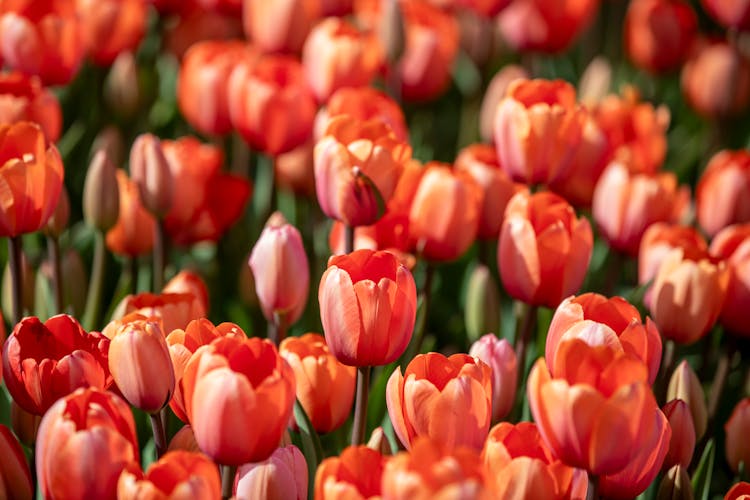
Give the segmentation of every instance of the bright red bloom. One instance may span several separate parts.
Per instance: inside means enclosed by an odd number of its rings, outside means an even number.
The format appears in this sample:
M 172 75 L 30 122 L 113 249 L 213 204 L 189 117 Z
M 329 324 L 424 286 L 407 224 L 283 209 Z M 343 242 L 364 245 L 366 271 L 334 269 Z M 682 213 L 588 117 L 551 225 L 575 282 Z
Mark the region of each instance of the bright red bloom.
M 0 497 L 9 500 L 16 500 L 29 499 L 33 498 L 33 486 L 29 467 L 23 449 L 9 428 L 4 425 L 0 424 Z
M 120 53 L 127 51 L 135 52 L 145 33 L 148 10 L 147 0 L 75 0 L 85 46 L 94 62 L 100 65 L 110 65 Z
M 55 143 L 59 139 L 62 123 L 62 112 L 57 97 L 47 89 L 42 86 L 40 80 L 36 77 L 30 77 L 18 72 L 0 73 L 0 124 L 11 125 L 20 121 L 29 121 L 39 123 L 49 143 Z
M 152 463 L 144 474 L 137 463 L 133 463 L 123 471 L 119 478 L 117 488 L 117 499 L 122 500 L 153 499 L 170 498 L 196 498 L 208 500 L 218 500 L 221 496 L 221 481 L 217 466 L 203 454 L 179 450 L 168 452 L 157 461 Z
M 382 490 L 381 480 L 386 460 L 380 453 L 365 446 L 351 446 L 344 449 L 338 457 L 329 457 L 322 461 L 318 467 L 315 478 L 314 495 L 315 500 L 337 500 L 343 498 L 360 499 L 369 499 L 375 497 L 380 497 Z
M 750 336 L 750 324 L 747 320 L 747 305 L 750 298 L 750 223 L 730 226 L 718 233 L 713 240 L 710 249 L 711 254 L 726 260 L 728 269 L 729 279 L 725 298 L 720 317 L 720 321 L 724 326 L 727 332 L 743 336 Z
M 706 167 L 698 183 L 696 191 L 696 207 L 697 217 L 701 227 L 709 236 L 714 236 L 722 229 L 732 224 L 750 222 L 750 153 L 746 150 L 722 150 L 713 156 Z

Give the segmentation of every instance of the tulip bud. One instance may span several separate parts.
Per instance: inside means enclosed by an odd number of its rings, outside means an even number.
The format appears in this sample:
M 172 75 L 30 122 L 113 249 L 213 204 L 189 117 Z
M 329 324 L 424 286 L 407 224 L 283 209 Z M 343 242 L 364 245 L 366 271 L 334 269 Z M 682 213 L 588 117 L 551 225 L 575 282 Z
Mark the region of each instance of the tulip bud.
M 114 61 L 110 69 L 104 84 L 104 98 L 108 106 L 118 114 L 126 118 L 131 118 L 138 112 L 140 97 L 138 75 L 138 71 L 133 52 L 121 52 Z
M 691 462 L 696 440 L 695 429 L 689 407 L 683 400 L 672 400 L 667 403 L 662 410 L 669 422 L 672 433 L 669 449 L 663 465 L 663 469 L 667 469 L 677 465 L 687 468 Z
M 173 180 L 169 165 L 163 153 L 159 139 L 151 134 L 141 134 L 132 145 L 130 153 L 130 171 L 132 179 L 138 186 L 143 206 L 155 216 L 162 217 L 171 209 L 173 202 Z
M 493 333 L 488 333 L 475 342 L 469 350 L 469 354 L 478 358 L 492 368 L 492 421 L 499 421 L 508 414 L 512 408 L 515 401 L 518 373 L 517 359 L 514 349 L 507 340 L 497 338 Z
M 479 120 L 480 136 L 484 142 L 494 142 L 494 124 L 499 102 L 502 100 L 510 84 L 517 79 L 524 79 L 529 77 L 527 71 L 522 67 L 518 65 L 507 65 L 497 72 L 490 82 L 482 100 L 479 116 Z
M 703 437 L 707 426 L 707 408 L 705 396 L 700 381 L 690 365 L 684 359 L 679 365 L 670 378 L 666 399 L 669 401 L 677 399 L 683 400 L 689 407 L 695 429 L 695 436 L 698 440 Z
M 605 57 L 597 56 L 589 63 L 580 78 L 578 88 L 579 100 L 586 105 L 593 107 L 607 95 L 611 86 L 612 78 L 612 67 L 609 61 Z
M 270 500 L 303 500 L 307 498 L 308 484 L 308 473 L 305 458 L 298 448 L 292 445 L 277 448 L 267 460 L 257 463 L 250 463 L 243 465 L 239 468 L 235 484 L 235 496 L 239 499 L 247 499 L 262 498 Z
M 750 466 L 750 447 L 746 438 L 750 429 L 750 398 L 745 398 L 738 403 L 733 410 L 730 417 L 724 426 L 726 437 L 725 449 L 727 461 L 733 471 L 738 472 L 740 468 L 740 464 L 744 463 L 745 467 Z
M 38 429 L 42 416 L 27 412 L 16 403 L 15 400 L 11 400 L 11 424 L 13 431 L 18 438 L 20 442 L 29 447 L 33 447 L 36 439 Z
M 393 453 L 389 442 L 384 432 L 382 427 L 376 427 L 373 431 L 366 446 L 378 452 L 383 456 L 387 456 Z
M 108 231 L 116 224 L 119 213 L 119 191 L 117 181 L 115 165 L 111 162 L 106 149 L 100 149 L 95 154 L 89 166 L 84 185 L 83 196 L 83 213 L 87 224 L 101 231 Z
M 70 213 L 70 207 L 69 198 L 65 187 L 63 184 L 56 208 L 42 229 L 45 234 L 54 238 L 58 238 L 66 228 L 68 224 Z
M 119 129 L 113 126 L 109 126 L 104 128 L 98 133 L 94 139 L 91 149 L 92 154 L 100 150 L 104 150 L 112 163 L 116 165 L 120 165 L 124 163 L 125 159 L 125 148 L 123 136 Z
M 656 498 L 658 500 L 692 500 L 694 498 L 690 479 L 684 466 L 676 465 L 669 470 L 660 483 Z
M 465 308 L 465 323 L 468 337 L 470 341 L 476 341 L 480 336 L 490 332 L 500 331 L 500 319 L 501 313 L 499 292 L 496 284 L 490 273 L 489 268 L 485 265 L 479 264 L 472 271 L 467 288 Z
M 0 424 L 0 498 L 12 500 L 17 499 L 32 499 L 34 491 L 30 472 L 28 464 L 22 448 L 9 429 L 5 426 Z
M 168 451 L 184 450 L 194 452 L 200 452 L 200 448 L 196 441 L 191 425 L 184 425 L 172 438 L 168 447 Z

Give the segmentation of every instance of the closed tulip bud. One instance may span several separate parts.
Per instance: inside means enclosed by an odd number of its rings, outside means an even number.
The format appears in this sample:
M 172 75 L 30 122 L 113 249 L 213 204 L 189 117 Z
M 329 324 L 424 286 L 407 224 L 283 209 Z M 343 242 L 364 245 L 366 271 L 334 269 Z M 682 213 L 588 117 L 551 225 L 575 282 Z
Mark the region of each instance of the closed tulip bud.
M 330 432 L 341 426 L 349 416 L 354 398 L 356 371 L 354 367 L 343 365 L 330 352 L 322 335 L 309 333 L 299 337 L 291 337 L 283 340 L 280 347 L 280 354 L 288 362 L 295 374 L 296 384 L 296 397 L 303 407 L 313 426 L 317 432 L 324 433 Z
M 117 330 L 111 340 L 109 351 L 109 367 L 117 387 L 130 404 L 148 413 L 156 413 L 169 403 L 175 388 L 175 376 L 169 350 L 160 323 L 141 316 L 129 316 Z
M 86 222 L 93 227 L 101 231 L 109 231 L 117 223 L 120 212 L 120 191 L 118 187 L 117 170 L 115 166 L 110 160 L 106 150 L 101 149 L 96 152 L 89 166 L 84 184 L 83 197 L 83 211 Z
M 686 468 L 680 465 L 675 465 L 669 469 L 660 483 L 656 498 L 658 500 L 693 500 L 694 497 L 689 475 Z M 750 494 L 750 489 L 747 490 Z
M 219 500 L 221 496 L 221 481 L 217 466 L 203 454 L 179 450 L 169 452 L 151 464 L 145 474 L 135 462 L 122 471 L 117 486 L 117 500 L 132 500 L 148 498 L 198 498 L 208 500 Z
M 669 381 L 666 399 L 670 401 L 678 399 L 684 401 L 689 408 L 694 426 L 696 440 L 700 440 L 706 431 L 708 414 L 705 395 L 700 381 L 690 365 L 684 359 L 674 371 Z
M 314 490 L 314 499 L 319 500 L 336 500 L 340 498 L 362 498 L 367 499 L 380 496 L 382 491 L 382 477 L 386 462 L 385 458 L 378 452 L 364 445 L 346 447 L 340 455 L 324 459 L 320 464 L 316 472 Z
M 750 223 L 729 226 L 717 234 L 712 241 L 710 249 L 711 254 L 726 260 L 728 267 L 729 279 L 726 296 L 721 312 L 720 321 L 729 333 L 742 336 L 750 336 L 750 325 L 747 320 L 747 305 L 750 298 Z
M 106 234 L 106 245 L 114 253 L 131 257 L 136 257 L 149 252 L 153 249 L 155 221 L 153 216 L 143 206 L 137 185 L 127 175 L 123 170 L 117 169 L 116 176 L 119 198 L 119 206 L 117 222 Z
M 87 0 L 76 0 L 77 12 L 80 17 L 85 44 L 92 59 L 99 65 L 110 65 L 121 52 L 136 50 L 146 30 L 146 25 L 148 10 L 148 3 L 143 0 L 107 0 L 103 1 Z
M 479 123 L 480 135 L 483 141 L 489 143 L 494 142 L 494 124 L 499 102 L 504 98 L 508 88 L 512 82 L 518 79 L 529 79 L 528 72 L 522 66 L 510 64 L 505 66 L 496 73 L 491 80 L 483 97 L 479 115 Z
M 367 443 L 367 447 L 374 450 L 378 452 L 382 455 L 387 456 L 391 455 L 393 452 L 387 437 L 384 432 L 382 427 L 376 427 L 373 431 Z
M 135 55 L 131 52 L 123 52 L 116 57 L 110 68 L 104 83 L 103 93 L 105 102 L 116 114 L 128 119 L 133 118 L 139 109 L 140 103 L 143 98 L 139 83 L 138 69 L 136 64 Z
M 386 390 L 386 401 L 390 418 L 397 436 L 406 448 L 410 450 L 418 437 L 425 436 L 449 449 L 460 447 L 470 447 L 480 451 L 490 426 L 492 414 L 492 368 L 478 359 L 464 354 L 455 354 L 447 358 L 439 353 L 418 354 L 407 366 L 403 374 L 400 367 L 390 376 Z
M 573 208 L 562 198 L 550 192 L 542 192 L 532 195 L 521 193 L 515 195 L 508 204 L 500 236 L 497 258 L 502 283 L 512 297 L 529 304 L 556 308 L 564 298 L 574 293 L 580 288 L 587 272 L 593 246 L 593 236 L 589 222 L 585 217 L 578 218 Z
M 669 401 L 663 408 L 663 412 L 669 421 L 670 428 L 672 429 L 672 437 L 670 443 L 668 452 L 664 462 L 663 468 L 668 469 L 678 464 L 687 470 L 691 462 L 696 442 L 696 434 L 690 409 L 684 401 L 678 399 Z
M 264 0 L 243 0 L 242 18 L 245 35 L 262 50 L 269 53 L 295 53 L 301 50 L 305 40 L 314 24 L 321 16 L 322 0 L 283 0 L 279 2 L 268 2 Z
M 90 388 L 80 389 L 58 400 L 43 417 L 39 429 L 36 445 L 36 471 L 41 493 L 44 498 L 116 498 L 117 483 L 122 471 L 131 463 L 139 460 L 139 450 L 133 417 L 128 404 L 112 393 Z
M 745 31 L 750 29 L 750 5 L 740 0 L 701 0 L 701 5 L 709 14 L 726 28 L 734 28 Z
M 172 438 L 169 444 L 168 451 L 173 451 L 182 450 L 192 452 L 200 453 L 200 448 L 197 442 L 196 442 L 194 434 L 190 425 L 185 425 L 179 429 Z
M 116 126 L 108 126 L 101 129 L 94 139 L 90 150 L 92 157 L 100 150 L 104 150 L 107 156 L 113 164 L 118 165 L 122 164 L 126 161 L 125 154 L 125 146 L 122 132 Z
M 38 123 L 42 129 L 49 143 L 56 143 L 59 138 L 62 125 L 62 113 L 58 99 L 48 88 L 43 87 L 39 78 L 26 75 L 20 72 L 4 72 L 0 77 L 0 94 L 2 98 L 0 102 L 0 123 L 8 125 L 22 121 L 28 121 Z
M 21 302 L 22 306 L 22 311 L 34 311 L 35 297 L 35 288 L 36 276 L 35 271 L 25 253 L 21 252 L 21 271 L 22 289 L 23 293 Z M 2 294 L 0 294 L 0 301 L 2 305 L 2 313 L 5 318 L 13 318 L 13 308 L 11 303 L 12 291 L 12 282 L 9 261 L 4 268 L 2 283 Z
M 393 362 L 404 352 L 412 336 L 416 315 L 416 286 L 411 272 L 389 252 L 362 249 L 349 254 L 333 256 L 329 259 L 328 268 L 321 278 L 318 295 L 322 324 L 329 349 L 340 362 L 351 366 L 378 366 Z
M 750 464 L 750 447 L 745 437 L 750 429 L 750 398 L 744 398 L 735 406 L 730 417 L 727 421 L 724 426 L 726 437 L 725 445 L 726 459 L 732 469 L 736 474 L 740 469 L 740 464 L 744 463 L 745 468 Z
M 171 293 L 153 294 L 145 292 L 139 294 L 126 296 L 116 308 L 112 316 L 113 320 L 122 318 L 132 313 L 137 313 L 147 317 L 158 317 L 162 323 L 162 331 L 165 336 L 177 329 L 185 329 L 191 321 L 205 317 L 204 300 L 200 295 L 197 296 L 193 293 Z M 111 329 L 111 334 L 107 334 L 108 327 L 102 332 L 111 338 L 114 334 L 115 329 Z
M 56 208 L 42 229 L 45 234 L 54 238 L 59 238 L 68 225 L 70 214 L 70 203 L 66 188 L 63 186 L 60 193 Z
M 600 101 L 602 101 L 609 92 L 611 87 L 613 69 L 611 64 L 607 58 L 603 56 L 596 56 L 585 68 L 579 80 L 578 89 L 580 102 L 586 106 L 594 109 Z
M 169 166 L 163 152 L 159 139 L 151 134 L 142 134 L 136 138 L 131 148 L 130 155 L 130 171 L 132 179 L 138 187 L 143 206 L 152 214 L 157 217 L 162 217 L 168 213 L 173 203 L 173 179 Z
M 750 152 L 743 150 L 732 151 L 724 150 L 713 156 L 709 162 L 698 183 L 696 191 L 696 207 L 697 217 L 701 227 L 709 236 L 713 237 L 723 228 L 736 223 L 750 222 Z
M 29 447 L 33 447 L 36 440 L 38 429 L 42 416 L 27 412 L 22 408 L 13 400 L 11 400 L 10 408 L 11 424 L 14 433 L 18 438 L 20 442 Z
M 475 342 L 470 348 L 469 353 L 489 365 L 492 371 L 492 421 L 498 421 L 505 417 L 511 410 L 515 401 L 518 375 L 518 366 L 515 351 L 509 342 L 504 339 L 498 339 L 493 333 L 488 333 Z
M 747 500 L 750 496 L 750 483 L 744 482 L 739 482 L 731 487 L 725 496 L 725 500 Z
M 489 332 L 495 332 L 500 330 L 500 320 L 501 312 L 499 291 L 488 267 L 480 263 L 472 271 L 468 282 L 465 306 L 465 323 L 468 339 L 475 342 L 481 336 Z
M 308 498 L 308 471 L 305 457 L 297 447 L 291 444 L 276 449 L 268 459 L 262 462 L 245 464 L 238 469 L 234 489 L 234 495 L 239 500 L 265 499 L 270 500 L 304 500 Z
M 28 464 L 23 449 L 10 430 L 5 426 L 0 423 L 0 497 L 9 500 L 28 500 L 34 498 L 34 489 Z

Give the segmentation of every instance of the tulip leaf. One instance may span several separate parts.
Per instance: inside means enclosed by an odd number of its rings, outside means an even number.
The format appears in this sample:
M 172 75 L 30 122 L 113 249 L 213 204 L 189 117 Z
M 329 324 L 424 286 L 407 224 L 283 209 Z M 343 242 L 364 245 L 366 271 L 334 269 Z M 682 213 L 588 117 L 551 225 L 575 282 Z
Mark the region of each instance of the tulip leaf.
M 5 385 L 0 385 L 0 423 L 8 425 L 11 421 L 10 414 L 10 405 L 11 401 L 10 396 Z
M 150 438 L 143 447 L 141 457 L 142 466 L 142 470 L 146 471 L 151 464 L 156 461 L 157 457 L 157 453 L 155 443 L 153 438 Z
M 295 420 L 299 429 L 303 451 L 308 467 L 308 491 L 313 492 L 315 474 L 319 463 L 324 457 L 319 437 L 303 407 L 297 398 L 295 400 L 293 412 Z
M 708 500 L 715 458 L 715 444 L 713 439 L 708 441 L 692 479 L 692 486 L 695 494 L 694 497 L 698 500 Z

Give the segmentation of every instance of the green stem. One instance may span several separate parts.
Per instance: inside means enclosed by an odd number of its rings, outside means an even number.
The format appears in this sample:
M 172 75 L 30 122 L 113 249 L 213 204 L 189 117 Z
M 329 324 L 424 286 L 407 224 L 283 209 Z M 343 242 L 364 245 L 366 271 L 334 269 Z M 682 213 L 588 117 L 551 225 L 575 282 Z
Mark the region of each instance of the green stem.
M 354 251 L 355 231 L 354 227 L 348 225 L 344 225 L 344 253 L 349 254 Z
M 155 413 L 149 415 L 151 422 L 157 456 L 157 459 L 163 456 L 167 449 L 166 436 L 165 429 L 161 415 L 165 411 L 163 409 Z
M 712 428 L 712 424 L 715 418 L 730 369 L 731 361 L 734 356 L 736 347 L 733 338 L 730 337 L 725 348 L 721 352 L 716 369 L 715 376 L 710 389 L 708 403 L 708 429 Z
M 519 311 L 516 331 L 515 344 L 516 357 L 519 369 L 519 375 L 524 378 L 526 371 L 526 353 L 531 339 L 532 333 L 536 327 L 537 311 L 538 307 L 519 302 Z
M 285 337 L 287 332 L 286 315 L 274 312 L 273 320 L 268 323 L 268 338 L 278 347 Z
M 166 237 L 164 223 L 163 219 L 157 219 L 156 223 L 153 253 L 153 292 L 159 294 L 163 288 L 164 284 L 164 272 L 166 264 L 166 251 L 165 253 Z
M 228 499 L 232 497 L 234 486 L 234 481 L 237 469 L 237 466 L 225 465 L 221 465 L 222 487 L 222 499 Z
M 23 283 L 22 248 L 21 236 L 9 237 L 9 252 L 8 252 L 12 291 L 12 312 L 13 316 L 12 320 L 14 325 L 21 321 L 23 308 L 22 306 L 23 296 Z
M 367 408 L 369 392 L 369 383 L 371 366 L 357 367 L 357 378 L 355 402 L 355 408 L 352 432 L 352 438 L 351 442 L 352 446 L 363 444 L 365 440 Z
M 51 236 L 47 236 L 48 252 L 48 256 L 52 270 L 52 277 L 53 301 L 54 299 L 53 307 L 55 314 L 63 313 L 64 305 L 61 269 L 61 259 L 59 241 L 57 237 Z
M 131 256 L 126 258 L 126 264 L 130 280 L 130 284 L 129 293 L 135 295 L 138 290 L 138 258 L 135 256 Z
M 674 369 L 675 361 L 675 354 L 676 346 L 673 340 L 667 340 L 664 348 L 664 352 L 661 367 L 661 373 L 657 381 L 657 384 L 655 390 L 655 396 L 659 402 L 664 403 L 665 401 L 668 388 L 669 380 Z
M 102 298 L 103 285 L 105 273 L 106 261 L 106 253 L 104 233 L 102 231 L 96 230 L 95 237 L 94 260 L 93 260 L 91 277 L 83 320 L 83 327 L 87 330 L 91 330 L 96 328 L 100 319 L 100 313 Z

